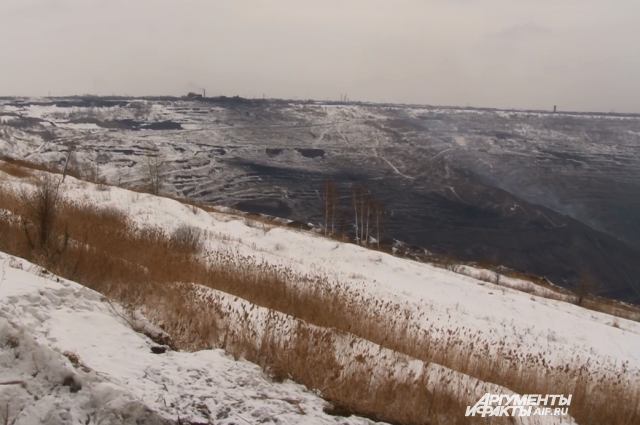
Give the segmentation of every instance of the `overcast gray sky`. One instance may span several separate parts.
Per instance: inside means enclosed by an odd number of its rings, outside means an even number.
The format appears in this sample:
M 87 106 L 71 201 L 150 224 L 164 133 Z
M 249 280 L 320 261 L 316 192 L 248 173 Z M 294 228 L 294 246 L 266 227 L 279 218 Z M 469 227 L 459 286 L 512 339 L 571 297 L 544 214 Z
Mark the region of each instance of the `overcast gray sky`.
M 640 0 L 206 0 L 0 0 L 0 95 L 126 94 L 132 95 L 183 94 L 204 86 L 210 94 L 289 98 L 338 99 L 342 92 L 355 100 L 548 109 L 557 104 L 560 109 L 640 112 Z

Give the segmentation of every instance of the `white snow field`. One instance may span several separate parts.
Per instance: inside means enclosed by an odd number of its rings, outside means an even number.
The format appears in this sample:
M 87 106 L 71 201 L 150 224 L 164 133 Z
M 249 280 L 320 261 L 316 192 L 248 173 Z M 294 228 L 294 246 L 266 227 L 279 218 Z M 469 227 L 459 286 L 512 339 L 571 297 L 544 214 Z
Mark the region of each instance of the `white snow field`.
M 221 350 L 151 354 L 152 341 L 130 329 L 100 295 L 80 285 L 50 275 L 23 260 L 0 253 L 0 381 L 22 381 L 13 385 L 0 385 L 0 412 L 8 405 L 11 424 L 116 423 L 164 423 L 165 419 L 177 423 L 178 417 L 202 421 L 209 418 L 215 423 L 346 424 L 371 423 L 367 419 L 334 417 L 323 413 L 324 400 L 293 382 L 274 383 L 255 365 L 226 356 Z M 282 227 L 261 227 L 240 216 L 196 210 L 177 201 L 117 188 L 97 191 L 95 185 L 67 177 L 63 186 L 65 196 L 76 201 L 124 210 L 139 227 L 160 226 L 169 231 L 184 223 L 206 230 L 206 247 L 254 257 L 259 261 L 286 266 L 301 273 L 329 275 L 332 282 L 345 282 L 360 297 L 399 306 L 398 315 L 409 309 L 416 324 L 431 334 L 471 339 L 491 349 L 513 350 L 515 356 L 534 356 L 551 365 L 588 366 L 594 374 L 636 373 L 640 366 L 640 324 L 475 279 L 425 264 L 335 241 L 310 233 Z M 435 365 L 407 359 L 406 368 L 449 377 L 448 385 L 461 389 L 471 401 L 488 392 L 511 393 L 506 390 Z M 239 313 L 252 311 L 248 326 L 258 329 L 267 311 L 222 293 L 202 288 Z M 559 424 L 571 418 L 549 417 L 516 418 L 519 423 Z M 29 184 L 2 173 L 0 183 L 15 189 Z M 374 344 L 361 340 L 356 348 L 369 353 L 384 353 Z M 74 353 L 81 361 L 76 368 L 62 352 Z

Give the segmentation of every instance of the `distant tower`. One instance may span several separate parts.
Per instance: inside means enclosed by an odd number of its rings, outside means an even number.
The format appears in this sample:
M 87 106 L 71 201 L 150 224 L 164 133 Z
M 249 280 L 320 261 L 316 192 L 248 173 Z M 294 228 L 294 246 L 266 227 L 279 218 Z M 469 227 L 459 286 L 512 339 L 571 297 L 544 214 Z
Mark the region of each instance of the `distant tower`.
M 557 111 L 557 107 L 558 106 L 554 105 L 554 109 L 553 112 L 556 113 Z
M 203 89 L 203 98 L 207 97 L 206 96 L 206 89 Z

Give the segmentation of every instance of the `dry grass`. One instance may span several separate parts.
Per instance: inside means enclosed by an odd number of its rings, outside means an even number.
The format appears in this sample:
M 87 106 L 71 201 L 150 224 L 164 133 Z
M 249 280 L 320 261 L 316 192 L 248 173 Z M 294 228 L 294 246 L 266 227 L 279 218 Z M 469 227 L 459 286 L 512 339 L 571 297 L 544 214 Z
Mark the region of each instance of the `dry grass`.
M 299 296 L 289 292 L 285 278 L 296 278 L 291 271 L 219 253 L 204 253 L 210 265 L 200 261 L 188 244 L 176 243 L 174 236 L 159 229 L 135 230 L 126 216 L 114 209 L 100 209 L 93 206 L 63 202 L 58 220 L 68 222 L 72 243 L 61 257 L 35 256 L 23 231 L 9 221 L 0 221 L 0 249 L 41 264 L 54 273 L 82 283 L 118 301 L 129 311 L 142 308 L 174 337 L 174 347 L 194 350 L 222 346 L 232 353 L 243 356 L 261 365 L 276 378 L 289 377 L 318 390 L 335 404 L 337 412 L 358 413 L 400 424 L 425 424 L 425 419 L 464 411 L 465 406 L 448 396 L 442 398 L 423 389 L 421 381 L 400 382 L 390 379 L 372 386 L 363 384 L 371 381 L 370 373 L 361 369 L 341 374 L 344 365 L 336 361 L 330 337 L 335 330 L 313 328 L 302 321 L 292 335 L 292 342 L 286 342 L 274 336 L 264 340 L 260 347 L 253 346 L 251 338 L 238 330 L 220 327 L 220 307 L 215 304 L 199 303 L 196 296 L 184 286 L 178 288 L 172 283 L 194 281 L 240 296 L 260 305 L 320 323 L 329 323 L 319 305 L 309 310 L 313 295 Z M 20 197 L 4 193 L 0 207 L 23 213 Z M 410 400 L 414 404 L 419 403 L 419 396 L 431 397 L 418 408 L 406 409 L 401 400 Z M 277 327 L 272 323 L 271 328 L 275 336 Z M 234 338 L 227 337 L 232 331 Z
M 442 423 L 443 414 L 448 423 L 469 423 L 465 418 L 455 419 L 463 409 L 460 402 L 442 394 L 427 392 L 425 384 L 416 378 L 412 382 L 378 379 L 372 387 L 369 373 L 340 374 L 339 385 L 329 385 L 338 369 L 347 367 L 330 354 L 331 347 L 323 342 L 326 337 L 303 325 L 295 331 L 291 344 L 284 345 L 273 338 L 251 349 L 250 335 L 228 339 L 229 331 L 217 318 L 216 307 L 194 303 L 194 293 L 176 289 L 175 282 L 194 282 L 243 298 L 257 305 L 301 319 L 305 324 L 348 333 L 419 360 L 436 363 L 485 381 L 501 385 L 521 394 L 574 394 L 570 413 L 582 424 L 631 424 L 640 420 L 640 374 L 624 367 L 597 375 L 600 365 L 590 366 L 586 358 L 580 363 L 551 367 L 541 357 L 511 350 L 501 342 L 495 345 L 482 334 L 470 334 L 469 330 L 432 327 L 428 332 L 417 325 L 418 319 L 398 305 L 373 299 L 346 286 L 330 282 L 326 276 L 302 276 L 285 267 L 273 266 L 255 259 L 222 252 L 203 252 L 175 242 L 175 238 L 160 229 L 136 229 L 125 215 L 117 210 L 62 201 L 53 233 L 62 236 L 67 222 L 71 243 L 60 256 L 39 256 L 31 247 L 19 220 L 0 217 L 0 249 L 42 265 L 55 273 L 99 291 L 130 309 L 142 308 L 174 337 L 176 346 L 187 349 L 199 349 L 220 346 L 258 362 L 276 377 L 290 376 L 311 388 L 322 390 L 324 396 L 333 401 L 338 411 L 357 412 L 400 424 Z M 0 207 L 30 219 L 20 197 L 5 190 L 0 195 Z
M 489 422 L 464 418 L 465 407 L 479 398 L 475 396 L 462 400 L 451 395 L 458 387 L 440 390 L 444 385 L 427 372 L 426 364 L 418 374 L 393 375 L 393 369 L 403 357 L 385 349 L 382 355 L 376 347 L 373 353 L 362 354 L 362 346 L 369 343 L 353 335 L 331 329 L 317 327 L 271 310 L 265 316 L 255 315 L 254 304 L 232 307 L 229 303 L 230 297 L 200 291 L 192 285 L 163 285 L 163 293 L 154 295 L 150 304 L 163 306 L 145 311 L 147 316 L 165 324 L 165 330 L 175 336 L 177 345 L 196 350 L 222 346 L 237 358 L 245 358 L 263 367 L 274 380 L 292 379 L 318 391 L 334 405 L 326 410 L 333 414 L 358 414 L 377 420 L 383 420 L 399 424 L 451 424 L 484 423 L 504 424 L 511 423 L 504 419 Z M 178 301 L 167 304 L 162 301 L 174 298 Z
M 35 163 L 28 161 L 9 157 L 0 155 L 0 160 L 4 163 L 3 167 L 9 166 L 12 170 L 22 169 L 21 173 L 28 173 L 28 175 L 33 175 L 32 170 L 43 171 L 54 174 L 62 174 L 62 170 L 55 167 L 48 166 L 44 164 Z M 20 176 L 16 175 L 16 177 L 22 177 Z M 70 175 L 74 174 L 68 173 Z
M 196 349 L 217 346 L 217 337 L 222 331 L 217 326 L 215 308 L 208 313 L 190 299 L 188 291 L 176 291 L 170 283 L 184 281 L 201 281 L 245 294 L 248 286 L 253 283 L 257 284 L 253 299 L 263 299 L 268 297 L 268 286 L 282 284 L 269 278 L 263 279 L 251 269 L 244 266 L 236 275 L 229 264 L 229 269 L 221 267 L 222 263 L 232 259 L 216 258 L 217 266 L 210 268 L 195 260 L 190 229 L 169 235 L 158 229 L 135 231 L 126 216 L 114 209 L 98 209 L 94 207 L 65 202 L 60 208 L 59 221 L 64 220 L 74 224 L 68 229 L 74 243 L 63 257 L 54 259 L 35 255 L 22 228 L 11 221 L 2 221 L 0 228 L 2 249 L 41 264 L 57 274 L 80 282 L 99 291 L 120 302 L 128 309 L 143 307 L 150 311 L 150 317 L 160 314 L 166 327 L 175 337 L 179 347 Z M 2 197 L 2 207 L 20 214 L 27 214 L 20 197 L 5 193 Z M 290 372 L 302 381 L 311 384 L 317 381 L 318 369 L 306 379 L 298 373 Z M 263 358 L 278 358 L 275 354 L 265 354 Z M 246 345 L 244 341 L 236 341 L 235 347 Z M 254 273 L 250 283 L 242 281 Z M 229 341 L 229 349 L 234 348 Z
M 20 178 L 28 178 L 33 175 L 32 171 L 28 168 L 23 167 L 12 163 L 0 161 L 0 170 L 12 176 Z

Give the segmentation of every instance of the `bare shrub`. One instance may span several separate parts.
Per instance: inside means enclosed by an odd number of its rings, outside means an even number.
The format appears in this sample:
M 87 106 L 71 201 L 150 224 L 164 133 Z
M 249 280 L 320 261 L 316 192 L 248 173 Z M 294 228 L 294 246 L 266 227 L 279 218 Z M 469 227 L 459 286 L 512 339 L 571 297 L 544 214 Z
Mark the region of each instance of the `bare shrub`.
M 484 272 L 482 272 L 475 277 L 477 279 L 486 282 L 490 283 L 494 282 L 490 272 L 486 271 Z
M 171 244 L 179 250 L 191 253 L 198 253 L 202 248 L 202 231 L 198 228 L 190 225 L 182 224 L 172 232 L 170 238 Z
M 60 189 L 61 183 L 61 179 L 56 176 L 49 174 L 45 174 L 37 179 L 36 183 L 33 190 L 21 190 L 20 197 L 24 210 L 22 215 L 26 221 L 23 224 L 23 229 L 32 248 L 45 249 L 49 248 L 49 244 L 52 239 L 59 213 L 62 194 Z
M 579 273 L 578 279 L 572 288 L 576 298 L 576 305 L 582 306 L 586 298 L 593 294 L 597 290 L 598 286 L 598 282 L 594 275 L 590 273 L 588 269 L 582 268 Z
M 455 273 L 459 272 L 461 268 L 461 264 L 458 262 L 452 254 L 449 254 L 444 258 L 442 263 L 445 269 Z
M 146 102 L 140 101 L 135 101 L 127 104 L 127 109 L 132 112 L 135 119 L 138 120 L 144 120 L 148 119 L 150 114 L 152 110 L 152 106 Z
M 259 225 L 258 222 L 248 218 L 245 218 L 244 220 L 244 224 L 248 227 L 254 228 L 258 228 Z
M 248 227 L 260 230 L 265 234 L 269 232 L 274 226 L 267 220 L 263 219 L 258 219 L 258 216 L 253 219 L 247 218 L 244 219 L 244 224 Z
M 232 241 L 236 241 L 236 239 L 231 236 L 231 235 L 221 232 L 210 232 L 209 234 L 209 238 L 221 241 L 227 243 Z M 242 240 L 237 240 L 238 241 L 242 242 L 240 241 Z

